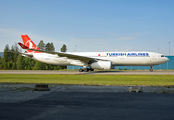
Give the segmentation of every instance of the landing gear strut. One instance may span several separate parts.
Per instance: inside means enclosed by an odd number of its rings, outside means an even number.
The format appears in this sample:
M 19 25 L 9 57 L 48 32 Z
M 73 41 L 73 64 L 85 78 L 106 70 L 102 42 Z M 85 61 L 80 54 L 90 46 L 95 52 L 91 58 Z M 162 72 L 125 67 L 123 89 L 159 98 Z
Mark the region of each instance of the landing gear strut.
M 152 68 L 150 68 L 150 72 L 153 72 L 153 66 L 149 66 Z

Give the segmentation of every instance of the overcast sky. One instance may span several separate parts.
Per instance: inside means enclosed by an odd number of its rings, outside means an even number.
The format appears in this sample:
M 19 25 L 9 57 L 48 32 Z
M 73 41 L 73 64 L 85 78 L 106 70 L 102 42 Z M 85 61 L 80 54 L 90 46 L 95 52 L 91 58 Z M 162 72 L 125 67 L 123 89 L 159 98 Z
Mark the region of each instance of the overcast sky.
M 43 39 L 44 43 L 53 42 L 55 47 L 56 51 L 59 51 L 63 44 L 67 45 L 68 52 L 76 51 L 76 45 L 78 52 L 83 51 L 88 52 L 121 51 L 146 51 L 159 52 L 168 56 L 169 52 L 169 41 L 170 43 L 170 54 L 174 55 L 174 0 L 0 0 L 0 51 L 4 51 L 3 50 L 8 43 L 10 47 L 16 42 L 22 42 L 21 35 L 26 34 L 33 40 L 36 45 Z

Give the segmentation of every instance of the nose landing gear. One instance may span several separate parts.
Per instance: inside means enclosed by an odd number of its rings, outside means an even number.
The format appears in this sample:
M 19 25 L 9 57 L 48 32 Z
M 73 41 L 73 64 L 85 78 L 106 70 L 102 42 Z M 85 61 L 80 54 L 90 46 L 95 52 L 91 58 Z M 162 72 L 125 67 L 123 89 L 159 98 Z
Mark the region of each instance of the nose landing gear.
M 153 72 L 153 66 L 149 66 L 152 68 L 150 68 L 150 72 Z

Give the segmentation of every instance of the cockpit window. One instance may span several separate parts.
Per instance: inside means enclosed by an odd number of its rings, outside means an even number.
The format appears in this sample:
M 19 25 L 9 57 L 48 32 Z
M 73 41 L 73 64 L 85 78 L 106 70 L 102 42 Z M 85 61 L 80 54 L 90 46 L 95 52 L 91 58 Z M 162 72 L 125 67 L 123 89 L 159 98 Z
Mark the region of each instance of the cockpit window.
M 166 57 L 163 55 L 161 55 L 161 57 Z

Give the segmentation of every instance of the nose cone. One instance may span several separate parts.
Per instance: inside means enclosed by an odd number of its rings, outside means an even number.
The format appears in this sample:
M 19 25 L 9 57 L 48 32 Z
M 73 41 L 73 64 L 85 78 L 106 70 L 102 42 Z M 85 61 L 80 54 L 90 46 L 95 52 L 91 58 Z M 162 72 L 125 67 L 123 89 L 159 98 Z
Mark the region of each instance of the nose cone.
M 166 56 L 165 58 L 165 62 L 168 62 L 169 60 Z

